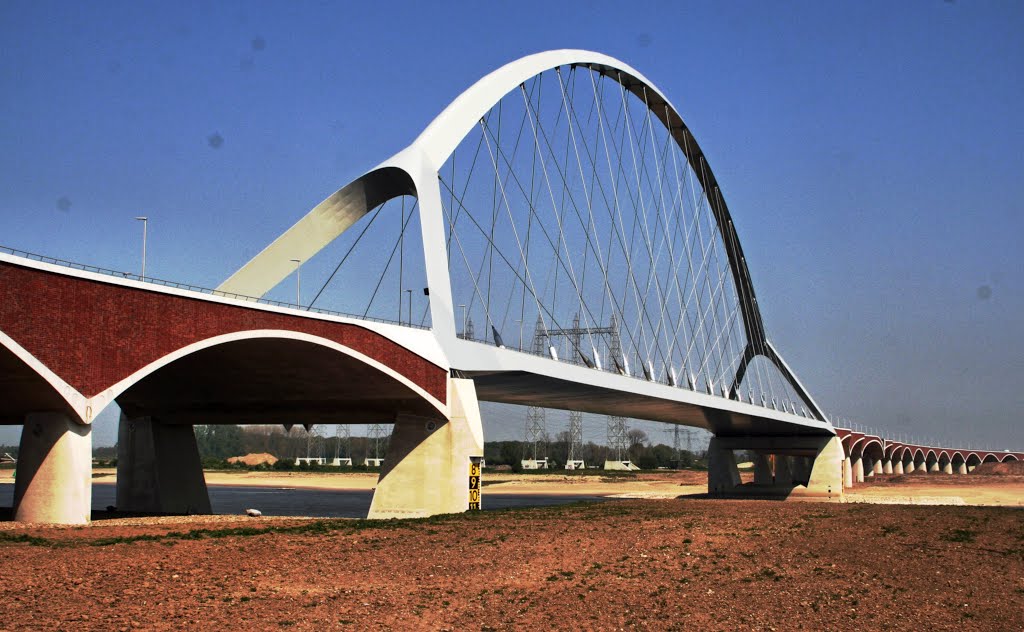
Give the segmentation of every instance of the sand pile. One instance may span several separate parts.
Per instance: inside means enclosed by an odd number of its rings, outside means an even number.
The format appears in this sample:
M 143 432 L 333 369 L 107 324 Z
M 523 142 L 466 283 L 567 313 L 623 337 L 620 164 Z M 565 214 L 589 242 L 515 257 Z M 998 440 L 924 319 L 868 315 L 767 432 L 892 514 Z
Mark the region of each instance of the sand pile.
M 241 463 L 250 466 L 255 466 L 263 464 L 274 465 L 278 460 L 276 457 L 268 453 L 259 453 L 257 454 L 251 453 L 244 456 L 231 457 L 227 459 L 228 463 L 234 464 Z

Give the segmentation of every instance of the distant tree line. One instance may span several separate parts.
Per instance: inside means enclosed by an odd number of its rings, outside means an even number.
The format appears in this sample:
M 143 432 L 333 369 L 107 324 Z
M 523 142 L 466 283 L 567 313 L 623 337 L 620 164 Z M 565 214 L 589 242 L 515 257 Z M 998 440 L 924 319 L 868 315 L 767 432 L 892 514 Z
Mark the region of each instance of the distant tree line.
M 670 445 L 652 443 L 644 431 L 634 429 L 629 431 L 630 446 L 621 459 L 630 461 L 642 469 L 668 468 L 673 469 L 706 469 L 706 462 L 702 455 L 681 449 L 677 454 Z M 522 460 L 533 459 L 535 445 L 522 441 L 511 440 L 485 442 L 484 456 L 488 466 L 507 465 L 518 471 L 521 467 Z M 562 468 L 568 460 L 569 454 L 568 432 L 560 432 L 555 440 L 541 441 L 536 450 L 537 458 L 548 458 L 550 468 Z M 584 461 L 587 466 L 602 466 L 606 460 L 614 460 L 615 456 L 608 447 L 591 441 L 581 445 L 575 459 Z
M 350 458 L 356 466 L 366 458 L 385 457 L 389 439 L 388 435 L 375 439 L 363 436 L 353 436 L 347 439 L 307 432 L 299 425 L 286 432 L 282 425 L 197 425 L 195 433 L 200 456 L 208 466 L 222 465 L 227 458 L 254 453 L 269 453 L 282 461 L 280 468 L 291 467 L 297 457 Z M 629 447 L 624 457 L 642 469 L 706 469 L 706 462 L 702 454 L 681 450 L 676 454 L 671 446 L 651 442 L 644 430 L 634 429 L 629 431 Z M 512 440 L 485 442 L 484 456 L 488 465 L 507 465 L 518 471 L 523 460 L 533 458 L 535 446 L 531 443 Z M 568 432 L 561 432 L 552 440 L 541 441 L 537 446 L 537 458 L 548 458 L 551 468 L 563 468 L 569 456 Z M 591 466 L 601 466 L 607 460 L 615 458 L 608 447 L 591 441 L 582 445 L 576 458 Z M 94 458 L 116 462 L 117 446 L 94 447 Z M 17 458 L 18 446 L 0 446 L 0 454 L 8 453 Z

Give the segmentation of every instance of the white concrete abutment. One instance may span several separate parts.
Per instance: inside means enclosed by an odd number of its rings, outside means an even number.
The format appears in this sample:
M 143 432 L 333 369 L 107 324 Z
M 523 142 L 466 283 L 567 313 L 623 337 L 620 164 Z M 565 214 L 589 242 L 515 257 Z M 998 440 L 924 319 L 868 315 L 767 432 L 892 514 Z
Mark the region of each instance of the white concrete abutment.
M 449 419 L 428 419 L 420 417 L 399 417 L 395 423 L 385 461 L 368 513 L 368 518 L 421 518 L 439 514 L 464 512 L 469 509 L 469 468 L 472 457 L 483 457 L 483 429 L 473 380 L 449 378 Z

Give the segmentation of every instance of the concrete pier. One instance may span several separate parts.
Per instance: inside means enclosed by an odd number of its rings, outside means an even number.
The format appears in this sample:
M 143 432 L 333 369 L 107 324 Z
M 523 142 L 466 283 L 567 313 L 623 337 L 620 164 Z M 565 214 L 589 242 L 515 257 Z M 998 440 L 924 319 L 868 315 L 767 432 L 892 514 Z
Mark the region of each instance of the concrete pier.
M 420 417 L 401 417 L 396 420 L 385 462 L 368 513 L 368 518 L 417 518 L 440 514 L 465 512 L 469 507 L 469 491 L 468 484 L 470 457 L 483 457 L 483 430 L 473 380 L 450 378 L 449 383 L 450 419 L 428 419 Z
M 189 424 L 162 423 L 158 420 L 147 417 L 128 419 L 122 414 L 119 424 L 116 508 L 122 511 L 159 514 L 208 514 L 212 512 L 193 427 Z
M 717 437 L 713 437 L 709 443 L 708 454 L 708 492 L 713 495 L 727 493 L 733 490 L 741 484 L 741 480 L 733 451 L 722 446 L 722 441 Z
M 27 414 L 22 432 L 17 463 L 13 504 L 15 521 L 32 523 L 85 524 L 91 520 L 91 469 L 92 449 L 91 426 L 82 424 L 62 411 Z

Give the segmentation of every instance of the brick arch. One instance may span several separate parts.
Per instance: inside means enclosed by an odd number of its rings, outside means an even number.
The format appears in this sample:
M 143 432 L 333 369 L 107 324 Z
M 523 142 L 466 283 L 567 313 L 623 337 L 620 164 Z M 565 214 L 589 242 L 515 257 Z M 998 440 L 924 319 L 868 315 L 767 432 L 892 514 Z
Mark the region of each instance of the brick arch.
M 287 330 L 262 330 L 238 332 L 200 341 L 166 356 L 131 375 L 108 390 L 129 417 L 156 417 L 206 423 L 336 423 L 339 418 L 392 419 L 400 413 L 434 418 L 447 416 L 445 398 L 437 398 L 389 366 L 327 339 Z
M 168 355 L 205 340 L 246 331 L 273 330 L 291 331 L 326 339 L 389 367 L 440 401 L 446 401 L 447 369 L 431 362 L 381 334 L 355 324 L 326 319 L 293 315 L 255 305 L 242 305 L 222 299 L 167 290 L 163 291 L 55 272 L 0 262 L 4 283 L 0 285 L 0 330 L 87 399 L 91 398 Z M 31 310 L 23 303 L 31 300 Z

